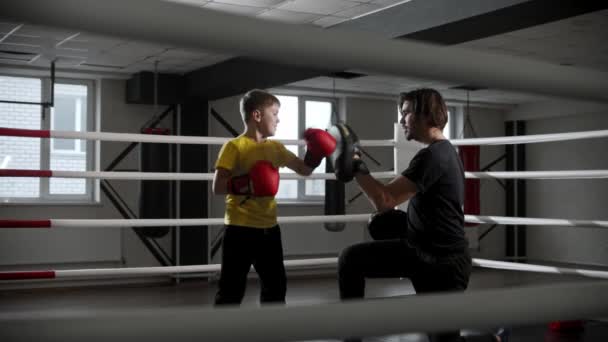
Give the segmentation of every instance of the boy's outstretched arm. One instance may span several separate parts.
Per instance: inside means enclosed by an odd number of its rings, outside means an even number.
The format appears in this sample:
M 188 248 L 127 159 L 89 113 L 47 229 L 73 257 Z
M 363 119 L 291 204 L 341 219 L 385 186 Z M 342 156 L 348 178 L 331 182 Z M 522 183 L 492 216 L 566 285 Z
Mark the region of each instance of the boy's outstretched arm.
M 296 157 L 286 164 L 285 166 L 297 173 L 297 174 L 305 176 L 309 176 L 313 172 L 313 168 L 312 168 L 305 163 L 302 159 Z

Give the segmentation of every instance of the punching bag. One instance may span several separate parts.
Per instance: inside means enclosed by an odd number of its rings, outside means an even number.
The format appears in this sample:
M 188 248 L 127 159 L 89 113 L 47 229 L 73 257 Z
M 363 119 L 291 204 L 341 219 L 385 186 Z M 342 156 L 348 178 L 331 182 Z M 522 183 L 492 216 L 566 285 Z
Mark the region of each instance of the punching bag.
M 345 183 L 335 180 L 325 180 L 325 188 L 324 215 L 345 215 Z M 325 222 L 324 225 L 325 229 L 332 232 L 340 232 L 345 229 L 346 223 L 342 222 Z M 326 158 L 326 173 L 333 173 L 334 169 L 331 162 Z
M 139 210 L 139 217 L 143 219 L 163 219 L 170 218 L 171 194 L 170 181 L 154 180 L 140 180 L 140 187 Z M 152 143 L 140 143 L 140 172 L 170 172 L 170 160 L 169 156 L 170 144 Z M 151 238 L 160 238 L 169 233 L 171 227 L 143 227 L 136 230 Z M 169 129 L 144 129 L 143 134 L 159 134 L 168 135 Z
M 465 179 L 464 214 L 467 215 L 480 215 L 480 179 Z M 465 171 L 475 172 L 480 170 L 480 147 L 476 145 L 470 146 L 460 146 L 459 149 L 460 155 Z M 476 226 L 479 224 L 473 223 L 465 223 L 465 226 L 470 227 Z

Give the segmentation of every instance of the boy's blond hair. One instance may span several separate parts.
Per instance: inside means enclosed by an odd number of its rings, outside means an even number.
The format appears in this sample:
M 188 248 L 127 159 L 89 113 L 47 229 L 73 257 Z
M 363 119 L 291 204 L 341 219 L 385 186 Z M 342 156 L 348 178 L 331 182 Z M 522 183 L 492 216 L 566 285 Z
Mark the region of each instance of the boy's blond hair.
M 261 110 L 266 107 L 276 104 L 280 105 L 279 99 L 275 96 L 265 91 L 258 89 L 254 89 L 249 91 L 241 98 L 240 103 L 240 111 L 244 122 L 247 123 L 251 118 L 252 112 L 256 110 Z

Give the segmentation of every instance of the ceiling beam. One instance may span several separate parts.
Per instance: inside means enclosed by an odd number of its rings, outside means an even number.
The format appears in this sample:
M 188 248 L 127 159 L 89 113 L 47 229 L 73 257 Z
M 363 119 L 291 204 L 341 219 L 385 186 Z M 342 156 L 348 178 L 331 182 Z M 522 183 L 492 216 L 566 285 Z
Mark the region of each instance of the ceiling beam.
M 457 44 L 502 34 L 573 17 L 601 10 L 608 8 L 608 2 L 598 1 L 562 0 L 558 2 L 551 0 L 532 0 L 499 9 L 441 25 L 396 37 L 402 39 L 410 39 L 448 45 Z
M 417 77 L 460 83 L 470 83 L 489 88 L 520 91 L 561 97 L 608 102 L 608 73 L 568 66 L 564 66 L 512 56 L 499 55 L 457 47 L 447 47 L 402 40 L 394 40 L 367 33 L 338 30 L 328 30 L 302 25 L 292 25 L 239 16 L 156 0 L 56 0 L 52 1 L 32 0 L 0 1 L 0 11 L 2 17 L 13 21 L 83 30 L 107 35 L 193 48 L 236 54 L 287 65 L 327 70 L 360 70 L 383 74 Z
M 187 96 L 192 97 L 206 98 L 208 100 L 214 100 L 231 96 L 242 94 L 253 88 L 265 89 L 319 76 L 330 72 L 328 70 L 288 65 L 246 57 L 237 57 L 185 74 L 185 90 Z

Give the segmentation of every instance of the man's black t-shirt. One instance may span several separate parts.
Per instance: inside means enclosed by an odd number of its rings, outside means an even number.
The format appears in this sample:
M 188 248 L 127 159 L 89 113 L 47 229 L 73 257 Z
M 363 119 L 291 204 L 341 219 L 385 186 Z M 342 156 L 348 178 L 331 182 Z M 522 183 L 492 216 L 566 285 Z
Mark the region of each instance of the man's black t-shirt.
M 463 210 L 464 188 L 464 170 L 460 159 L 455 149 L 448 140 L 439 140 L 419 151 L 413 158 L 408 168 L 401 173 L 417 186 L 417 193 L 410 200 L 407 211 L 408 217 L 408 240 L 410 244 L 419 248 L 424 251 L 437 255 L 457 253 L 465 251 L 468 245 L 464 232 L 464 217 Z

